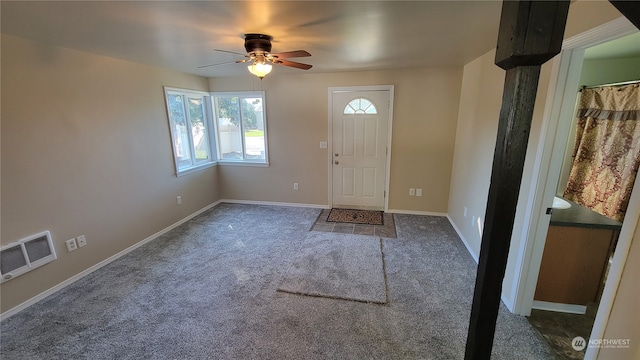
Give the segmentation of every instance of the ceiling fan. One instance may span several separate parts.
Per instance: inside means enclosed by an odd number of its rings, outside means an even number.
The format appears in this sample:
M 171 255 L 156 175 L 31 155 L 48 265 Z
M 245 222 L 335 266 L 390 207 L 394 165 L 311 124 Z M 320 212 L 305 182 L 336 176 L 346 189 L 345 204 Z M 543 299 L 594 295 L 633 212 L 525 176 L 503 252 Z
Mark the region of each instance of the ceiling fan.
M 312 65 L 286 60 L 284 59 L 302 57 L 308 57 L 312 55 L 304 50 L 298 50 L 279 53 L 271 53 L 272 43 L 273 37 L 268 35 L 251 33 L 253 34 L 245 34 L 245 40 L 244 47 L 248 54 L 243 54 L 227 50 L 213 49 L 216 51 L 230 53 L 244 56 L 244 59 L 229 62 L 199 66 L 198 68 L 202 68 L 233 63 L 243 63 L 248 62 L 252 63 L 248 67 L 249 71 L 261 79 L 269 73 L 272 68 L 272 64 L 281 65 L 306 70 L 310 69 Z

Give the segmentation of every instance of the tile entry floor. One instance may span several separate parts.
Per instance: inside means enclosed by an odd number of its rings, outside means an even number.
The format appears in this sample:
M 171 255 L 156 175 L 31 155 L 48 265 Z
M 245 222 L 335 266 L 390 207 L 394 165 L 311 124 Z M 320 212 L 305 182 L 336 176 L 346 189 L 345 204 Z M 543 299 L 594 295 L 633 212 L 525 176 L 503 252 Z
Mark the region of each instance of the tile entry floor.
M 352 234 L 377 236 L 385 238 L 397 238 L 395 223 L 393 214 L 389 213 L 383 213 L 383 225 L 375 225 L 357 224 L 330 222 L 326 221 L 330 213 L 331 209 L 324 209 L 321 212 L 313 226 L 311 227 L 310 231 L 316 231 L 342 233 Z

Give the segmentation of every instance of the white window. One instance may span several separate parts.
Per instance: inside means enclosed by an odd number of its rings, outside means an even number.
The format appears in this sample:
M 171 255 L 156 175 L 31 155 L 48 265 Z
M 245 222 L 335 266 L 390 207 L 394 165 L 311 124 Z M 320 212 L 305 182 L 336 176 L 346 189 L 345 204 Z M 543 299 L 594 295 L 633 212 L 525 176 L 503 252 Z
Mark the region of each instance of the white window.
M 367 99 L 363 98 L 358 98 L 349 102 L 346 106 L 343 111 L 344 114 L 377 114 L 377 110 L 375 106 L 372 102 Z
M 233 93 L 212 93 L 212 99 L 213 111 L 215 122 L 217 138 L 217 154 L 220 162 L 235 162 L 259 164 L 268 164 L 267 145 L 267 130 L 266 126 L 264 92 L 235 92 Z
M 219 162 L 226 163 L 264 165 L 268 164 L 264 92 L 211 93 L 165 87 L 165 95 L 175 164 L 177 176 L 214 165 Z
M 166 101 L 171 134 L 176 171 L 179 175 L 215 164 L 214 149 L 212 139 L 209 93 L 169 88 L 165 88 Z

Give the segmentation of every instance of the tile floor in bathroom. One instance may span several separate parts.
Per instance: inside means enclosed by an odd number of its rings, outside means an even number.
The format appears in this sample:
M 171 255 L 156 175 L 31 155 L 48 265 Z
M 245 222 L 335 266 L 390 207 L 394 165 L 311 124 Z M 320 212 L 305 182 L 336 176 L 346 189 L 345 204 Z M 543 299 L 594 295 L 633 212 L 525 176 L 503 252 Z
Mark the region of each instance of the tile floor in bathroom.
M 579 351 L 573 350 L 572 343 L 573 338 L 580 336 L 588 341 L 593 327 L 597 310 L 597 304 L 593 303 L 588 305 L 586 314 L 573 314 L 533 309 L 530 316 L 527 318 L 533 327 L 539 332 L 556 354 L 558 359 L 565 360 L 583 359 L 585 354 L 585 350 Z

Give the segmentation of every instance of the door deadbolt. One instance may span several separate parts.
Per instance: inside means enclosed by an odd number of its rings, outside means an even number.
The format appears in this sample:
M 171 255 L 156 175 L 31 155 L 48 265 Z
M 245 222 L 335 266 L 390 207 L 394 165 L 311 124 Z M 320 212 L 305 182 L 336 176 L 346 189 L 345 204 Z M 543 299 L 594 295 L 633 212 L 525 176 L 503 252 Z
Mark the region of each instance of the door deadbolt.
M 337 161 L 336 159 L 334 162 L 335 165 L 338 165 L 339 163 L 338 159 Z

